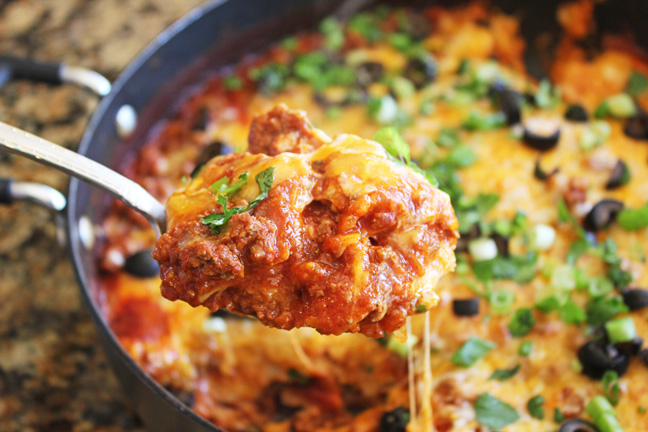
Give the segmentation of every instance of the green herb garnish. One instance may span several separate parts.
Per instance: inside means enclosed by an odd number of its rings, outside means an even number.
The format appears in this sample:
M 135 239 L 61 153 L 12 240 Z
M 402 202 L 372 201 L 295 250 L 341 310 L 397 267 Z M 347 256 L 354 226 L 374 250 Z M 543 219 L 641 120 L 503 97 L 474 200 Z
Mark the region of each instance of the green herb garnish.
M 597 299 L 589 302 L 586 307 L 587 322 L 591 325 L 596 326 L 603 324 L 620 314 L 629 312 L 629 309 L 625 304 L 622 297 L 613 297 L 609 299 Z
M 471 366 L 497 346 L 495 343 L 473 336 L 467 340 L 451 358 L 452 362 L 460 366 L 467 367 Z
M 501 429 L 508 425 L 513 423 L 519 419 L 519 415 L 515 409 L 510 405 L 492 396 L 488 393 L 483 393 L 477 398 L 474 406 L 477 422 L 482 425 L 497 430 Z
M 605 396 L 612 405 L 616 406 L 618 403 L 620 398 L 620 394 L 619 377 L 617 371 L 607 370 L 603 376 L 602 381 L 603 391 Z
M 287 371 L 290 381 L 303 386 L 309 384 L 311 380 L 311 378 L 303 374 L 299 371 L 291 368 Z
M 645 205 L 639 208 L 635 209 L 625 209 L 620 212 L 617 217 L 618 223 L 626 230 L 632 231 L 637 230 L 643 229 L 648 227 L 648 202 Z
M 476 130 L 483 131 L 497 129 L 506 125 L 506 116 L 503 112 L 499 112 L 488 114 L 483 114 L 473 111 L 472 111 L 460 127 L 472 131 Z
M 527 357 L 528 356 L 529 356 L 532 350 L 533 346 L 533 342 L 529 341 L 523 341 L 520 346 L 518 351 L 519 355 Z
M 201 223 L 208 226 L 212 234 L 219 234 L 233 215 L 246 212 L 257 206 L 260 202 L 266 198 L 274 180 L 274 175 L 275 167 L 271 167 L 259 173 L 255 178 L 260 190 L 259 194 L 245 207 L 235 207 L 228 209 L 227 206 L 230 198 L 229 194 L 234 194 L 247 183 L 247 173 L 241 175 L 236 183 L 230 186 L 226 185 L 228 181 L 221 179 L 211 185 L 209 190 L 216 191 L 217 197 L 217 201 L 221 206 L 223 210 L 219 213 L 213 213 L 207 216 L 200 218 Z
M 508 328 L 512 336 L 517 337 L 522 337 L 527 335 L 532 329 L 536 322 L 531 308 L 519 308 L 514 314 L 511 320 L 508 325 Z
M 638 96 L 645 92 L 648 88 L 648 78 L 643 74 L 634 70 L 630 75 L 625 91 L 633 96 Z
M 571 300 L 569 300 L 557 310 L 560 317 L 565 323 L 570 324 L 578 324 L 586 321 L 587 316 L 584 310 L 578 305 Z
M 552 108 L 556 106 L 560 101 L 561 94 L 560 90 L 552 85 L 550 81 L 543 79 L 539 84 L 536 92 L 534 98 L 536 105 L 541 108 Z
M 518 364 L 512 368 L 508 369 L 498 369 L 493 372 L 489 379 L 494 379 L 500 381 L 504 381 L 512 377 L 517 374 L 521 366 Z
M 410 150 L 409 146 L 402 137 L 398 131 L 398 130 L 392 127 L 385 127 L 376 132 L 373 137 L 373 140 L 381 144 L 389 154 L 395 158 L 400 158 L 403 162 L 410 163 Z
M 543 406 L 545 402 L 545 398 L 541 395 L 536 395 L 528 400 L 527 405 L 527 409 L 532 417 L 540 420 L 544 418 L 545 412 Z
M 525 256 L 518 256 L 512 255 L 508 257 L 498 256 L 490 260 L 480 261 L 474 262 L 472 266 L 474 275 L 480 280 L 484 282 L 493 279 L 499 280 L 504 279 L 508 279 L 513 280 L 519 283 L 529 283 L 535 276 L 537 271 L 536 267 L 538 256 L 536 253 L 530 252 Z
M 565 417 L 558 407 L 555 407 L 554 410 L 554 422 L 558 424 L 561 424 L 565 419 Z
M 223 79 L 223 83 L 224 87 L 228 90 L 238 90 L 242 88 L 243 86 L 243 82 L 240 77 L 234 76 L 229 76 L 224 78 Z

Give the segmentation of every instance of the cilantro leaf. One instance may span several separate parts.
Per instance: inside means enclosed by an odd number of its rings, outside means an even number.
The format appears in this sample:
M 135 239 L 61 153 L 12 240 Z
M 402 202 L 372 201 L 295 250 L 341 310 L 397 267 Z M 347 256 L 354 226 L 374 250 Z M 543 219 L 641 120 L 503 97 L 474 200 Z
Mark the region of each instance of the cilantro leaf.
M 620 212 L 617 217 L 617 221 L 624 229 L 629 231 L 633 231 L 641 229 L 648 227 L 648 201 L 645 205 L 637 209 L 625 209 Z
M 629 310 L 625 304 L 622 297 L 613 297 L 609 299 L 598 299 L 590 301 L 586 307 L 587 322 L 591 325 L 596 326 L 603 324 L 622 313 L 627 313 Z
M 626 92 L 633 96 L 638 96 L 648 90 L 648 78 L 643 74 L 637 71 L 633 71 L 630 76 L 625 89 Z
M 541 395 L 536 395 L 528 400 L 527 405 L 527 409 L 532 417 L 540 420 L 544 418 L 545 412 L 542 406 L 545 402 L 545 398 Z
M 461 125 L 462 128 L 473 131 L 477 130 L 482 131 L 497 129 L 506 126 L 506 116 L 503 112 L 499 112 L 488 114 L 482 114 L 474 111 L 473 110 Z
M 531 252 L 524 256 L 518 256 L 512 255 L 508 257 L 498 256 L 490 260 L 480 261 L 474 262 L 472 266 L 473 272 L 478 279 L 484 282 L 493 279 L 508 279 L 513 280 L 519 283 L 526 283 L 532 280 L 535 276 L 536 272 L 537 254 Z
M 493 372 L 489 379 L 494 379 L 499 381 L 503 381 L 508 379 L 512 377 L 517 374 L 520 368 L 520 364 L 518 364 L 512 368 L 508 369 L 498 369 Z
M 497 430 L 501 429 L 519 419 L 519 415 L 515 409 L 510 405 L 501 401 L 488 393 L 479 394 L 474 406 L 477 422 L 482 425 Z
M 533 312 L 531 308 L 519 308 L 515 313 L 511 321 L 508 325 L 508 328 L 512 336 L 517 337 L 522 337 L 527 335 L 532 329 L 536 322 Z
M 565 304 L 558 309 L 558 313 L 560 317 L 565 323 L 570 324 L 576 324 L 580 323 L 585 322 L 587 317 L 585 311 L 578 305 L 571 300 L 568 300 Z
M 471 366 L 497 346 L 495 343 L 473 336 L 467 340 L 451 358 L 452 362 L 460 366 L 467 367 Z
M 240 176 L 238 182 L 231 186 L 227 186 L 228 180 L 224 181 L 220 179 L 209 187 L 218 191 L 217 199 L 217 203 L 221 205 L 222 209 L 221 213 L 213 213 L 207 216 L 200 218 L 201 223 L 208 226 L 212 234 L 219 234 L 233 215 L 246 212 L 257 206 L 260 202 L 266 198 L 274 180 L 274 175 L 275 167 L 271 167 L 261 172 L 255 177 L 260 193 L 245 207 L 239 207 L 227 208 L 230 196 L 227 194 L 234 194 L 247 183 L 247 173 Z
M 238 181 L 232 185 L 228 185 L 229 180 L 228 177 L 224 177 L 213 183 L 209 188 L 212 193 L 217 194 L 225 194 L 229 199 L 233 198 L 240 189 L 247 184 L 248 180 L 248 173 L 244 173 L 239 176 Z
M 384 127 L 376 132 L 372 139 L 381 144 L 389 154 L 395 157 L 406 161 L 406 163 L 410 163 L 410 150 L 409 146 L 402 137 L 396 128 L 390 127 Z

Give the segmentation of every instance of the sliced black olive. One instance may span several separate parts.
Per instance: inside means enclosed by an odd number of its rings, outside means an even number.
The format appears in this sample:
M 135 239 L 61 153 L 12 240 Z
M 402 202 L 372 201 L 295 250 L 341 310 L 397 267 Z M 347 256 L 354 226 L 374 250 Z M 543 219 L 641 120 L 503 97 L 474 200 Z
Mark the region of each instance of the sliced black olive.
M 630 357 L 636 356 L 640 352 L 644 342 L 642 338 L 638 336 L 629 341 L 619 342 L 614 345 L 619 351 Z
M 497 247 L 498 253 L 501 256 L 507 257 L 510 255 L 509 250 L 509 238 L 501 235 L 497 233 L 495 233 L 490 236 L 494 241 Z
M 629 364 L 629 360 L 628 356 L 609 344 L 604 340 L 596 340 L 585 343 L 578 351 L 577 356 L 583 368 L 582 373 L 593 379 L 601 379 L 604 373 L 608 370 L 613 370 L 620 376 L 624 375 L 627 370 Z
M 636 288 L 635 289 L 631 289 L 623 291 L 623 298 L 624 302 L 632 312 L 638 310 L 648 307 L 648 289 Z
M 505 114 L 508 126 L 509 125 L 520 123 L 523 98 L 520 93 L 505 86 L 499 83 L 495 83 L 491 88 L 491 92 L 501 111 Z
M 407 426 L 409 422 L 410 418 L 409 419 L 410 414 L 408 410 L 402 407 L 399 407 L 391 411 L 385 412 L 381 418 L 379 432 L 406 432 Z
M 540 181 L 544 181 L 554 175 L 558 173 L 560 170 L 558 167 L 554 168 L 551 172 L 546 172 L 542 170 L 540 160 L 541 158 L 538 156 L 535 163 L 534 172 L 534 177 Z
M 539 131 L 532 128 L 530 124 L 526 124 L 524 130 L 522 140 L 526 145 L 537 150 L 546 151 L 556 147 L 560 139 L 561 131 L 559 125 L 556 129 L 549 131 Z
M 624 128 L 624 133 L 629 137 L 634 139 L 643 140 L 648 140 L 648 114 L 642 112 L 637 115 L 629 119 L 628 120 Z
M 630 172 L 627 166 L 623 160 L 619 160 L 612 171 L 611 176 L 605 187 L 609 190 L 612 190 L 622 186 L 628 183 L 630 179 Z
M 646 348 L 639 353 L 639 358 L 643 361 L 646 366 L 648 366 L 648 348 Z
M 621 201 L 610 199 L 604 199 L 594 205 L 583 221 L 584 228 L 588 231 L 596 232 L 606 228 L 615 220 L 619 212 L 623 211 L 624 205 Z
M 479 314 L 479 310 L 480 302 L 479 298 L 475 297 L 476 298 L 462 299 L 454 299 L 452 304 L 453 312 L 456 316 L 474 316 Z
M 573 104 L 568 107 L 565 113 L 565 119 L 575 122 L 586 122 L 590 119 L 587 110 L 582 106 L 577 104 Z
M 141 278 L 148 278 L 157 276 L 159 273 L 159 267 L 157 262 L 151 257 L 152 249 L 146 249 L 135 253 L 127 258 L 126 259 L 123 267 L 126 272 L 134 276 Z
M 421 56 L 409 60 L 402 75 L 408 79 L 419 89 L 430 83 L 435 81 L 437 73 L 437 65 L 433 58 L 426 56 Z
M 574 418 L 567 421 L 560 426 L 559 432 L 600 432 L 600 430 L 593 424 L 587 421 L 578 418 Z
M 217 156 L 229 154 L 234 152 L 233 148 L 224 143 L 220 141 L 215 141 L 202 148 L 198 155 L 195 168 L 192 170 L 191 175 L 192 178 L 196 176 L 202 168 L 208 161 Z
M 192 130 L 197 131 L 205 131 L 209 123 L 210 118 L 209 111 L 204 107 L 202 107 L 195 120 L 192 126 Z
M 356 81 L 359 86 L 365 87 L 374 82 L 380 81 L 384 75 L 385 68 L 381 63 L 375 62 L 366 62 L 361 64 L 356 67 Z

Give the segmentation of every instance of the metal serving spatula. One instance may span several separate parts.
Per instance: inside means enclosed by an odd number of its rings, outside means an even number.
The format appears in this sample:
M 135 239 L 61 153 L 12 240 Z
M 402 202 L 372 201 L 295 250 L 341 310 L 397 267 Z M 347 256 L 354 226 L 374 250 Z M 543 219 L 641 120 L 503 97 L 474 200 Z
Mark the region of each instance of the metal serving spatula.
M 144 215 L 150 223 L 158 238 L 166 229 L 166 208 L 143 188 L 133 181 L 95 161 L 17 128 L 4 123 L 0 122 L 0 148 L 19 155 L 27 157 L 45 165 L 48 165 L 96 186 L 118 198 L 130 207 Z

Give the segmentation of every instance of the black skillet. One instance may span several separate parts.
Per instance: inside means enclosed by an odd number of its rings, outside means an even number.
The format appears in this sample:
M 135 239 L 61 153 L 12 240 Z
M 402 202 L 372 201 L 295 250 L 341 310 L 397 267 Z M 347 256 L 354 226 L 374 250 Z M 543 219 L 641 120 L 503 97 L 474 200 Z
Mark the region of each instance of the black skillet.
M 257 52 L 283 36 L 302 30 L 314 28 L 323 17 L 333 13 L 344 15 L 375 3 L 370 1 L 302 0 L 213 0 L 195 9 L 162 33 L 126 68 L 114 84 L 112 92 L 102 100 L 87 127 L 78 152 L 115 169 L 136 153 L 156 123 L 171 116 L 186 92 L 220 67 L 235 63 L 247 54 Z M 68 189 L 65 225 L 69 249 L 83 297 L 95 322 L 109 361 L 131 403 L 151 431 L 167 432 L 176 431 L 216 431 L 220 430 L 196 414 L 176 397 L 145 374 L 121 347 L 100 312 L 94 297 L 98 274 L 97 262 L 98 248 L 85 248 L 79 228 L 82 219 L 98 226 L 111 205 L 111 197 L 73 178 Z M 534 76 L 542 76 L 547 55 L 534 50 L 536 38 L 542 34 L 552 35 L 554 45 L 560 34 L 555 22 L 555 10 L 558 0 L 529 2 L 506 0 L 493 2 L 500 8 L 519 17 L 521 21 L 521 31 L 530 49 L 525 62 Z M 640 0 L 617 0 L 597 5 L 595 15 L 599 32 L 631 33 L 640 44 L 648 46 L 648 27 L 643 25 L 642 18 L 648 16 L 648 3 Z M 56 65 L 45 68 L 0 58 L 0 79 L 21 78 L 61 82 L 61 69 Z M 137 114 L 136 128 L 124 139 L 124 130 L 120 135 L 116 120 L 119 110 Z M 11 189 L 2 187 L 10 182 L 0 182 L 0 202 L 12 200 Z M 436 2 L 392 2 L 391 5 L 429 5 Z M 583 42 L 595 49 L 599 42 L 595 36 Z M 457 5 L 456 1 L 441 1 L 447 5 Z

